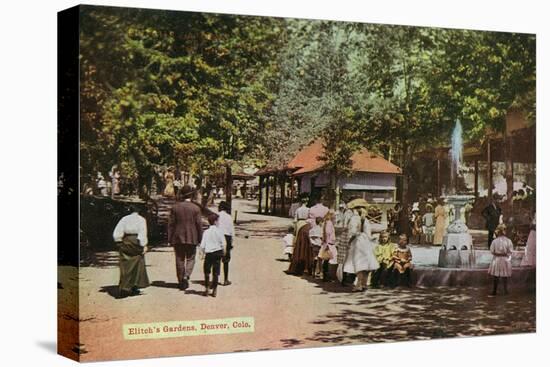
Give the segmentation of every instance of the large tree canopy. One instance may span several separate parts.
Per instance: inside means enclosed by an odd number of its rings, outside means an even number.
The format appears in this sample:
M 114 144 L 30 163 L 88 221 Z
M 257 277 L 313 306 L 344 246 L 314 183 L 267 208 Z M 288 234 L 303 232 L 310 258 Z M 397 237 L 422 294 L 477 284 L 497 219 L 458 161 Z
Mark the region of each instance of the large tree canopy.
M 530 121 L 535 121 L 535 39 L 534 35 L 446 29 L 224 15 L 84 6 L 81 15 L 81 152 L 83 173 L 93 174 L 95 170 L 107 170 L 115 163 L 121 163 L 127 175 L 135 175 L 145 184 L 155 165 L 179 165 L 196 174 L 218 171 L 234 162 L 246 162 L 260 167 L 269 164 L 276 166 L 285 164 L 300 147 L 319 137 L 324 139 L 326 165 L 336 180 L 349 172 L 351 154 L 360 146 L 379 152 L 402 167 L 407 179 L 415 152 L 426 147 L 448 143 L 454 121 L 461 119 L 467 139 L 480 139 L 488 129 L 502 130 L 506 114 L 512 109 L 522 110 Z
M 272 103 L 279 37 L 283 31 L 279 19 L 115 8 L 83 8 L 81 15 L 82 117 L 82 163 L 84 171 L 106 170 L 114 163 L 122 163 L 127 173 L 134 171 L 138 177 L 144 179 L 151 175 L 152 166 L 178 164 L 198 173 L 215 169 L 227 160 L 253 159 L 262 141 L 266 114 Z

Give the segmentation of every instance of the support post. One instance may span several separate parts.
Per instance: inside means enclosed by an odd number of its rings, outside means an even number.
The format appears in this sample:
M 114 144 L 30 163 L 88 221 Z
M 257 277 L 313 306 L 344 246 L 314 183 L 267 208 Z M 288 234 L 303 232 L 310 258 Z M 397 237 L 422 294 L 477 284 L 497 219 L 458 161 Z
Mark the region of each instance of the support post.
M 285 208 L 286 192 L 286 187 L 287 177 L 285 172 L 283 172 L 280 183 L 281 197 L 281 213 L 279 213 L 283 216 L 285 216 L 285 212 L 286 206 Z
M 488 196 L 489 200 L 492 196 L 493 184 L 493 178 L 492 161 L 491 146 L 491 142 L 490 137 L 487 142 L 487 172 L 488 180 L 487 178 L 488 184 Z
M 437 163 L 437 183 L 436 194 L 438 198 L 440 197 L 442 193 L 441 190 L 441 160 L 438 156 Z
M 258 213 L 261 214 L 262 212 L 262 194 L 264 177 L 260 175 L 259 179 L 259 183 L 258 202 Z
M 479 162 L 476 158 L 474 165 L 475 170 L 474 171 L 475 176 L 474 179 L 474 193 L 476 200 L 479 196 Z
M 269 214 L 269 182 L 270 178 L 269 174 L 267 174 L 265 180 L 265 205 L 264 212 L 265 214 Z

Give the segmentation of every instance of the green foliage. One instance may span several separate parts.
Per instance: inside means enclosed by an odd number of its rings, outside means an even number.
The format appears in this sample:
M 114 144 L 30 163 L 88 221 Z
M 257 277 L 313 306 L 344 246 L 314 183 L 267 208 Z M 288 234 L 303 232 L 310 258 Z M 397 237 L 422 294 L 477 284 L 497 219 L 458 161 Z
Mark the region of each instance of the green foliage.
M 535 121 L 535 37 L 531 35 L 413 27 L 223 15 L 84 6 L 81 15 L 81 152 L 82 172 L 107 171 L 115 163 L 121 164 L 129 175 L 148 177 L 156 165 L 178 165 L 197 175 L 217 175 L 228 165 L 244 161 L 259 165 L 284 165 L 300 147 L 319 137 L 324 140 L 326 166 L 336 177 L 349 173 L 351 154 L 362 146 L 383 154 L 402 167 L 407 175 L 415 152 L 421 149 L 448 143 L 455 119 L 461 119 L 467 139 L 482 138 L 488 127 L 501 131 L 506 113 L 511 109 L 522 109 L 531 121 Z
M 273 100 L 272 89 L 278 40 L 280 20 L 275 19 L 175 12 L 153 11 L 135 9 L 83 7 L 81 18 L 82 115 L 81 146 L 84 171 L 106 170 L 117 161 L 140 175 L 149 175 L 154 165 L 179 165 L 200 176 L 204 171 L 215 170 L 228 160 L 239 160 L 255 153 L 263 137 L 264 117 Z

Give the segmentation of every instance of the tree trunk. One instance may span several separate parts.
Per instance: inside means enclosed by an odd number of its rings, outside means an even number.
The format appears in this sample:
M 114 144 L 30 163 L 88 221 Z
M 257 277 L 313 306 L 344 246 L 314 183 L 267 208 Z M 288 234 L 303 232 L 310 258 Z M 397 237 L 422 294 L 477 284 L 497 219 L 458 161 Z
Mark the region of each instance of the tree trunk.
M 230 208 L 232 204 L 232 194 L 233 182 L 231 164 L 227 162 L 226 166 L 225 183 L 225 187 L 226 201 L 229 205 Z
M 513 174 L 513 165 L 511 143 L 511 138 L 506 131 L 504 135 L 505 155 L 505 177 L 507 186 L 506 199 L 506 211 L 511 214 L 513 207 L 513 181 L 514 183 Z

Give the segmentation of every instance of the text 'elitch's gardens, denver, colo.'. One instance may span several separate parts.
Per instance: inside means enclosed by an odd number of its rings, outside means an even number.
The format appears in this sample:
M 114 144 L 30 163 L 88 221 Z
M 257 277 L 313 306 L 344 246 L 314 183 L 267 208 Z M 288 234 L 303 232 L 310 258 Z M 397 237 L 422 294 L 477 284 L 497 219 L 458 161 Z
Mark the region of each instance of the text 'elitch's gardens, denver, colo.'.
M 159 322 L 139 324 L 123 324 L 123 333 L 124 339 L 130 340 L 145 339 L 155 339 L 179 337 L 190 336 L 223 334 L 246 333 L 254 332 L 254 317 L 243 317 L 239 318 L 232 318 L 205 320 L 175 321 Z

